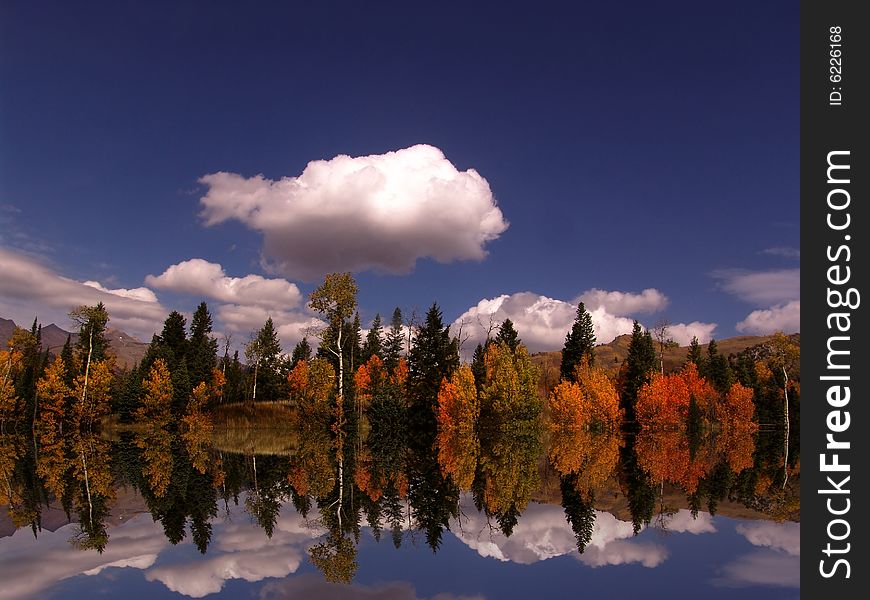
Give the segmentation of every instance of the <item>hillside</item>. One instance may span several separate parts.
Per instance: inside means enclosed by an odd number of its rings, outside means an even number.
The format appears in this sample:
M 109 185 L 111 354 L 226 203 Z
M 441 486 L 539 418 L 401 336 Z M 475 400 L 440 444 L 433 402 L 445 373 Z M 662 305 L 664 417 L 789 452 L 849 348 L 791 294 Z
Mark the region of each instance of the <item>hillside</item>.
M 611 376 L 615 376 L 624 360 L 627 358 L 631 335 L 626 334 L 615 338 L 611 343 L 596 345 L 595 350 L 596 365 L 606 369 Z M 773 336 L 737 336 L 716 341 L 719 353 L 726 356 L 739 353 L 753 346 L 770 341 Z M 558 383 L 561 360 L 561 351 L 535 353 L 532 358 L 542 368 L 544 384 L 553 384 Z M 665 372 L 670 372 L 680 369 L 685 362 L 688 352 L 688 346 L 666 348 L 664 352 L 664 366 Z M 709 344 L 702 344 L 701 349 L 705 354 Z
M 145 353 L 149 343 L 143 342 L 119 329 L 107 328 L 105 335 L 109 342 L 110 349 L 116 358 L 117 365 L 122 368 L 128 368 L 139 362 Z M 41 333 L 43 349 L 47 349 L 53 354 L 58 354 L 69 336 L 73 344 L 77 342 L 78 334 L 66 331 L 53 323 L 42 327 Z M 0 347 L 5 347 L 16 326 L 12 320 L 0 318 Z

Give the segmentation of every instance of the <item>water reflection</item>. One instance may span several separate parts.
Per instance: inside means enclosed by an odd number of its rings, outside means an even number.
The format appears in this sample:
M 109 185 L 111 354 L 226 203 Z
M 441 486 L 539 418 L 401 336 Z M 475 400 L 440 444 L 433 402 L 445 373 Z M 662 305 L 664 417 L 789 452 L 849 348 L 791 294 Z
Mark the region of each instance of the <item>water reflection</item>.
M 708 432 L 697 440 L 675 432 L 642 433 L 634 436 L 525 427 L 443 431 L 408 439 L 401 428 L 365 425 L 359 434 L 338 437 L 324 422 L 300 422 L 292 428 L 230 431 L 203 418 L 179 434 L 160 428 L 139 427 L 104 438 L 92 433 L 5 435 L 0 439 L 0 467 L 8 524 L 0 545 L 3 578 L 10 583 L 0 597 L 35 597 L 73 575 L 96 576 L 117 567 L 144 571 L 145 579 L 192 598 L 220 592 L 230 578 L 253 582 L 316 570 L 321 576 L 262 588 L 263 598 L 333 583 L 398 577 L 390 561 L 373 566 L 389 547 L 421 561 L 465 551 L 498 563 L 527 566 L 564 556 L 589 567 L 621 565 L 665 572 L 687 536 L 717 535 L 735 549 L 727 553 L 712 552 L 706 585 L 797 587 L 799 547 L 799 462 L 792 462 L 787 482 L 782 471 L 782 439 L 752 432 Z M 170 550 L 191 547 L 204 556 Z M 345 591 L 369 589 L 356 584 Z

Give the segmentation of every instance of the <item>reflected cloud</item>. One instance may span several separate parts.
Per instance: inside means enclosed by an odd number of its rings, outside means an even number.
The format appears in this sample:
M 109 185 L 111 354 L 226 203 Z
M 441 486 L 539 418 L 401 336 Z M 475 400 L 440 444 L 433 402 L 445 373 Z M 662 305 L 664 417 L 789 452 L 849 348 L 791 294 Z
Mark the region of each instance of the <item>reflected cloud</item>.
M 721 568 L 721 576 L 713 580 L 714 584 L 729 587 L 742 587 L 758 585 L 785 587 L 800 587 L 800 524 L 792 522 L 779 523 L 767 521 L 737 524 L 736 531 L 743 536 L 754 546 L 764 548 L 739 557 Z
M 29 529 L 20 529 L 11 536 L 0 539 L 0 578 L 4 582 L 0 589 L 0 600 L 44 597 L 45 591 L 56 585 L 58 581 L 79 575 L 95 575 L 110 567 L 121 567 L 145 569 L 151 566 L 157 557 L 169 544 L 159 524 L 154 522 L 150 515 L 138 515 L 127 522 L 109 531 L 112 538 L 103 553 L 76 550 L 70 546 L 69 541 L 78 525 L 73 524 L 62 526 L 53 532 L 45 530 L 41 532 L 37 543 Z
M 713 518 L 711 514 L 706 512 L 698 512 L 697 517 L 693 517 L 691 511 L 686 509 L 680 509 L 673 515 L 668 518 L 664 527 L 667 531 L 676 532 L 683 532 L 695 534 L 715 533 L 717 530 L 713 522 Z
M 284 600 L 316 598 L 320 600 L 425 600 L 416 594 L 413 586 L 406 582 L 392 582 L 370 586 L 359 584 L 340 584 L 324 581 L 320 576 L 312 574 L 302 574 L 282 581 L 269 583 L 263 586 L 258 597 L 262 600 Z M 456 595 L 448 593 L 439 593 L 428 600 L 486 600 L 484 595 Z
M 635 540 L 632 523 L 619 520 L 610 513 L 597 511 L 592 537 L 582 555 L 578 553 L 576 539 L 561 507 L 543 504 L 532 504 L 527 508 L 510 537 L 505 537 L 500 531 L 490 528 L 484 514 L 477 512 L 470 497 L 466 496 L 462 501 L 462 512 L 469 516 L 462 521 L 461 528 L 456 521 L 450 528 L 461 541 L 484 557 L 522 564 L 529 564 L 559 556 L 572 555 L 584 564 L 593 567 L 631 563 L 638 563 L 648 567 L 654 567 L 662 563 L 669 555 L 663 546 L 654 543 Z

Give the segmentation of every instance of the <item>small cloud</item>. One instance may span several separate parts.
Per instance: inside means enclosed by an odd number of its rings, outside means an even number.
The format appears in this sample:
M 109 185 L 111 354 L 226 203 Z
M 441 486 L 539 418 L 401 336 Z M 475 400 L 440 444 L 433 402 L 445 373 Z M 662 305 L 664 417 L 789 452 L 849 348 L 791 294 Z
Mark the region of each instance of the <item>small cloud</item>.
M 761 251 L 761 254 L 781 257 L 786 258 L 800 259 L 800 249 L 792 247 L 773 247 L 771 248 L 767 248 Z
M 410 583 L 399 581 L 367 585 L 358 583 L 342 584 L 328 582 L 318 575 L 306 573 L 277 582 L 270 582 L 263 587 L 259 596 L 261 600 L 284 600 L 314 598 L 321 600 L 423 600 Z M 483 595 L 457 595 L 449 593 L 438 593 L 430 600 L 485 600 Z
M 103 292 L 126 298 L 148 302 L 158 302 L 158 299 L 152 290 L 144 287 L 129 289 L 120 288 L 118 289 L 108 289 L 96 281 L 85 281 L 83 284 Z
M 299 306 L 302 298 L 299 288 L 294 284 L 282 279 L 268 279 L 259 275 L 251 274 L 241 277 L 228 277 L 220 264 L 209 262 L 203 259 L 195 258 L 169 266 L 160 276 L 148 275 L 145 280 L 147 284 L 157 288 L 196 296 L 212 298 L 222 302 L 282 310 Z
M 693 337 L 697 337 L 699 343 L 702 344 L 708 343 L 712 338 L 717 325 L 716 323 L 705 323 L 696 321 L 686 324 L 682 323 L 672 324 L 668 325 L 668 336 L 681 346 L 689 346 Z
M 358 157 L 342 156 L 310 162 L 300 175 L 275 181 L 260 175 L 248 178 L 232 173 L 221 172 L 204 175 L 199 181 L 209 188 L 200 201 L 203 208 L 201 215 L 207 227 L 234 219 L 263 234 L 262 262 L 273 272 L 309 280 L 331 271 L 361 271 L 370 269 L 392 273 L 410 273 L 418 259 L 428 257 L 444 263 L 460 260 L 482 260 L 486 254 L 484 246 L 501 235 L 508 227 L 486 180 L 474 170 L 459 171 L 439 149 L 425 144 L 383 154 Z
M 289 350 L 304 336 L 309 335 L 309 331 L 322 328 L 325 324 L 315 317 L 296 311 L 268 310 L 258 306 L 226 304 L 218 306 L 216 313 L 219 320 L 224 326 L 228 333 L 238 333 L 245 336 L 261 328 L 268 318 L 272 318 L 279 339 L 285 351 Z M 312 344 L 317 341 L 311 340 Z
M 726 269 L 712 272 L 712 276 L 719 281 L 722 289 L 744 301 L 761 306 L 768 306 L 800 299 L 800 269 L 786 269 L 762 271 L 752 271 L 741 269 Z
M 793 556 L 800 556 L 800 523 L 794 522 L 782 522 L 760 521 L 737 524 L 736 531 L 747 539 L 754 546 L 769 548 L 782 551 Z
M 800 331 L 800 299 L 786 303 L 774 306 L 770 308 L 752 311 L 747 317 L 736 325 L 737 331 L 748 334 L 765 335 L 777 332 L 795 333 Z
M 648 288 L 639 293 L 615 291 L 609 291 L 593 288 L 580 295 L 578 300 L 584 302 L 586 307 L 590 312 L 601 307 L 610 315 L 622 316 L 645 313 L 654 313 L 662 310 L 667 307 L 669 301 L 667 297 L 659 291 L 653 288 Z

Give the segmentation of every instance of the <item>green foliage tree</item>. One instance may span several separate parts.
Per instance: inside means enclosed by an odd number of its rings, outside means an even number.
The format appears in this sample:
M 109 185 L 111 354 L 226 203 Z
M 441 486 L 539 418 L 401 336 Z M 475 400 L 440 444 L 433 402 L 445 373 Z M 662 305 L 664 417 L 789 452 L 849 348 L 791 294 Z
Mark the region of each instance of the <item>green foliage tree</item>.
M 403 317 L 400 308 L 396 307 L 393 313 L 389 330 L 386 335 L 383 347 L 383 357 L 385 366 L 390 373 L 394 372 L 400 360 L 404 343 Z
M 638 392 L 643 385 L 649 382 L 656 365 L 656 355 L 652 337 L 649 331 L 644 332 L 638 322 L 634 320 L 632 335 L 624 368 L 620 395 L 621 407 L 624 411 L 625 419 L 630 422 L 635 421 L 636 415 L 635 410 Z
M 264 400 L 273 400 L 283 397 L 286 390 L 284 384 L 284 377 L 282 372 L 281 347 L 273 321 L 270 316 L 246 347 L 246 355 L 251 371 L 251 401 Z
M 436 422 L 435 417 L 438 405 L 437 398 L 440 385 L 442 380 L 450 377 L 459 364 L 458 345 L 450 336 L 448 327 L 443 324 L 441 310 L 434 303 L 427 313 L 425 323 L 416 336 L 408 358 L 409 373 L 408 378 L 408 388 L 412 418 L 417 424 L 434 430 Z
M 520 339 L 512 321 L 507 317 L 502 323 L 496 336 L 495 341 L 497 343 L 504 343 L 510 348 L 511 352 L 516 352 L 521 343 Z
M 383 359 L 383 347 L 381 317 L 377 313 L 372 322 L 372 324 L 366 336 L 361 352 L 361 364 L 367 363 L 372 356 L 377 356 Z
M 186 359 L 188 372 L 191 385 L 195 387 L 201 382 L 210 383 L 212 370 L 216 364 L 217 356 L 217 340 L 212 337 L 212 319 L 205 302 L 201 302 L 192 316 Z
M 312 356 L 312 350 L 310 344 L 307 339 L 307 337 L 303 337 L 295 346 L 292 352 L 290 362 L 289 369 L 291 370 L 296 367 L 300 361 L 309 361 Z
M 583 357 L 587 356 L 589 366 L 594 366 L 594 349 L 596 338 L 590 313 L 586 311 L 584 303 L 580 302 L 577 310 L 576 317 L 571 330 L 566 336 L 565 344 L 562 351 L 562 359 L 560 369 L 561 380 L 575 381 L 575 372 Z
M 700 370 L 703 358 L 699 342 L 697 336 L 693 336 L 689 348 L 685 365 L 692 363 L 696 365 Z

